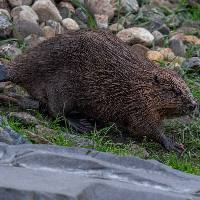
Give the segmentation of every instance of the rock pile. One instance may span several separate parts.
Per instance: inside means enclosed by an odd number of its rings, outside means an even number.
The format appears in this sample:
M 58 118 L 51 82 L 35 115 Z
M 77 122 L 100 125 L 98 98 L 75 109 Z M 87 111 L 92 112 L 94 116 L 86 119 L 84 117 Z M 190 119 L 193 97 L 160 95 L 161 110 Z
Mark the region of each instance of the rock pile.
M 25 41 L 28 46 L 33 46 L 46 39 L 53 37 L 57 34 L 64 34 L 68 30 L 78 30 L 81 28 L 98 28 L 109 29 L 122 40 L 130 45 L 139 43 L 149 47 L 153 47 L 154 53 L 151 51 L 149 58 L 155 61 L 159 61 L 163 57 L 157 55 L 161 53 L 159 49 L 164 48 L 168 44 L 174 55 L 180 61 L 184 61 L 181 58 L 187 57 L 187 50 L 193 45 L 200 45 L 200 40 L 198 37 L 191 34 L 199 30 L 199 24 L 185 21 L 181 14 L 174 15 L 178 6 L 178 1 L 163 1 L 151 0 L 144 4 L 136 0 L 124 0 L 120 1 L 116 0 L 104 0 L 100 1 L 92 0 L 83 0 L 79 1 L 67 0 L 61 0 L 57 1 L 51 0 L 42 0 L 38 1 L 30 0 L 23 1 L 17 0 L 1 0 L 0 5 L 0 38 L 6 39 L 10 37 Z M 1 50 L 1 55 L 5 52 L 5 56 L 12 59 L 18 55 L 20 51 L 16 50 L 16 44 L 11 47 L 0 47 L 0 49 L 7 49 L 11 48 L 15 49 L 12 56 L 10 53 Z M 177 62 L 173 61 L 175 65 L 181 66 L 182 62 Z M 166 10 L 163 10 L 163 5 L 166 6 Z M 194 3 L 189 2 L 192 6 Z M 165 60 L 171 62 L 171 61 L 172 60 Z M 188 62 L 184 62 L 186 65 Z

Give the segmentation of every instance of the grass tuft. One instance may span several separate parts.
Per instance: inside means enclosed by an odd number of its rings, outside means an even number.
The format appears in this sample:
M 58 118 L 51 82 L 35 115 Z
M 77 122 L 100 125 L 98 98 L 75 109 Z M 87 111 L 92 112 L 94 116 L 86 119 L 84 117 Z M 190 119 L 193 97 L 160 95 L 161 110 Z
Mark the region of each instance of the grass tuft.
M 95 17 L 89 9 L 90 8 L 88 8 L 78 0 L 70 0 L 71 3 L 75 6 L 81 9 L 87 17 L 88 18 L 87 23 L 88 27 L 92 29 L 96 29 L 97 28 L 97 24 L 95 18 Z

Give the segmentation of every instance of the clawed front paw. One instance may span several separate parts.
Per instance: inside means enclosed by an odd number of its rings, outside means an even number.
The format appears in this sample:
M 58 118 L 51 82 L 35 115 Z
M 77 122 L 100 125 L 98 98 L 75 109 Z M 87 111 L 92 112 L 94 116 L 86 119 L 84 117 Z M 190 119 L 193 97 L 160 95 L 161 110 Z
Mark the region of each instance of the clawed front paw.
M 183 144 L 179 144 L 173 141 L 169 138 L 165 136 L 164 135 L 161 139 L 161 143 L 165 148 L 166 150 L 170 151 L 174 151 L 180 154 L 182 154 L 184 150 L 184 146 Z

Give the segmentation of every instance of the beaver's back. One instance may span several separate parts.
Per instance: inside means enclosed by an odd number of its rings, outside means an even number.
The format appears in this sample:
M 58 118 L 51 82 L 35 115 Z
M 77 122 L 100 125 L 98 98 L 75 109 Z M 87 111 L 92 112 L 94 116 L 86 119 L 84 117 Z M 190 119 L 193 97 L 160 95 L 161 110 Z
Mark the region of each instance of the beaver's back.
M 35 98 L 45 103 L 53 104 L 55 112 L 61 112 L 64 102 L 71 100 L 72 107 L 76 106 L 79 109 L 98 110 L 93 114 L 99 116 L 109 108 L 110 110 L 106 115 L 118 115 L 125 112 L 118 112 L 123 101 L 127 103 L 132 99 L 126 99 L 134 82 L 134 89 L 137 90 L 137 87 L 146 79 L 143 74 L 151 73 L 150 66 L 145 65 L 141 60 L 130 51 L 129 47 L 110 33 L 103 31 L 82 31 L 78 32 L 70 32 L 66 35 L 59 35 L 56 37 L 48 40 L 29 50 L 24 54 L 15 59 L 11 64 L 9 72 L 11 79 L 25 87 Z M 153 70 L 158 69 L 152 64 L 151 66 Z M 136 92 L 134 98 L 139 98 Z
M 125 76 L 133 72 L 133 68 L 138 71 L 144 68 L 151 67 L 143 65 L 143 60 L 137 58 L 137 56 L 134 56 L 129 47 L 116 37 L 110 33 L 106 31 L 80 31 L 76 32 L 69 32 L 65 35 L 58 35 L 55 37 L 43 42 L 37 46 L 28 50 L 22 55 L 17 57 L 11 64 L 12 69 L 10 75 L 14 79 L 14 75 L 19 80 L 27 81 L 31 78 L 35 79 L 37 73 L 37 78 L 41 77 L 44 78 L 49 78 L 54 72 L 58 73 L 60 71 L 70 70 L 74 71 L 95 70 L 100 68 L 103 70 L 108 70 L 120 72 Z

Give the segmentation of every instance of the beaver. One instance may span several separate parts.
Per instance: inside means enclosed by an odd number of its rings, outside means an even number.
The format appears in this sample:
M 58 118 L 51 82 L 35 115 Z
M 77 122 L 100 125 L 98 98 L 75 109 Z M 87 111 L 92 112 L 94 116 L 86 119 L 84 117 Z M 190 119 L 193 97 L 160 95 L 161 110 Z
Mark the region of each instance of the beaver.
M 63 35 L 59 35 L 43 42 L 37 46 L 27 50 L 25 53 L 19 56 L 6 66 L 1 66 L 0 71 L 0 81 L 8 80 L 20 85 L 26 89 L 30 95 L 47 106 L 49 113 L 53 116 L 66 115 L 73 110 L 82 113 L 86 116 L 106 122 L 114 122 L 119 126 L 124 128 L 130 133 L 140 137 L 147 136 L 160 143 L 168 150 L 173 150 L 179 152 L 183 152 L 183 145 L 175 142 L 165 136 L 161 121 L 165 118 L 176 117 L 187 114 L 195 109 L 197 104 L 185 82 L 173 71 L 161 68 L 146 58 L 135 49 L 129 46 L 108 31 L 81 30 L 79 31 L 70 31 Z

